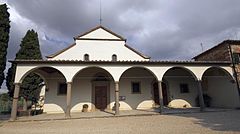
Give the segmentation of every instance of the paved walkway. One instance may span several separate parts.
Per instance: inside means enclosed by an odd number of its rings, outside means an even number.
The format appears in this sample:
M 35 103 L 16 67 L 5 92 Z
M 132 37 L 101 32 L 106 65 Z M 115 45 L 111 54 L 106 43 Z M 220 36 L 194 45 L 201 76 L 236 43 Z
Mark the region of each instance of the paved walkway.
M 59 113 L 61 114 L 43 114 L 32 116 L 28 116 L 18 117 L 16 121 L 24 122 L 29 121 L 42 121 L 61 120 L 69 120 L 66 118 L 64 113 Z M 69 119 L 80 119 L 99 118 L 104 118 L 115 117 L 114 112 L 115 111 L 95 111 L 97 112 L 93 112 L 81 113 L 83 112 L 75 113 L 71 113 L 71 118 Z M 149 109 L 147 110 L 128 110 L 120 111 L 120 115 L 116 116 L 118 117 L 135 116 L 144 116 L 159 115 L 159 110 L 157 109 Z M 201 109 L 197 108 L 178 109 L 176 109 L 164 108 L 163 113 L 164 114 L 176 114 L 195 113 L 199 113 Z M 226 111 L 231 109 L 208 108 L 207 109 L 206 107 L 205 112 L 213 112 Z
M 157 134 L 161 133 L 166 134 L 229 134 L 240 134 L 240 110 L 225 110 L 227 111 L 211 112 L 196 112 L 185 114 L 172 114 L 162 115 L 140 116 L 129 116 L 113 118 L 97 118 L 85 119 L 63 120 L 40 121 L 14 122 L 0 122 L 0 133 L 3 134 L 61 134 L 65 134 L 69 133 L 74 134 L 82 134 L 80 133 L 89 134 L 148 134 Z

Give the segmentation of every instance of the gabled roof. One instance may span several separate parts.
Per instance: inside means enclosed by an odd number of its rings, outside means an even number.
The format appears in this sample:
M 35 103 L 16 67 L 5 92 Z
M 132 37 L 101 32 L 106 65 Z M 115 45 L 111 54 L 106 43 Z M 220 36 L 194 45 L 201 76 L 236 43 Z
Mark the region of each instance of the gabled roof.
M 126 44 L 125 43 L 125 47 L 126 47 L 134 52 L 140 56 L 146 59 L 149 59 L 152 58 L 141 53 L 135 49 Z
M 73 43 L 73 44 L 55 53 L 50 55 L 46 56 L 46 58 L 53 58 L 62 53 L 66 51 L 76 45 L 76 43 Z
M 77 44 L 75 43 L 71 45 L 53 54 L 46 56 L 46 58 L 53 58 L 64 52 L 73 47 Z M 125 47 L 126 47 L 140 56 L 146 59 L 149 59 L 152 58 L 141 53 L 133 48 L 126 44 L 125 43 Z
M 118 40 L 125 41 L 126 41 L 126 39 L 119 35 L 108 29 L 107 28 L 100 25 L 90 30 L 89 31 L 75 37 L 73 38 L 76 40 L 84 40 L 87 38 L 80 38 L 96 30 L 101 28 L 102 29 L 117 37 L 120 39 Z
M 224 40 L 224 41 L 213 47 L 207 50 L 192 58 L 193 59 L 195 59 L 213 50 L 218 47 L 225 45 L 229 45 L 233 44 L 236 45 L 240 45 L 240 40 Z

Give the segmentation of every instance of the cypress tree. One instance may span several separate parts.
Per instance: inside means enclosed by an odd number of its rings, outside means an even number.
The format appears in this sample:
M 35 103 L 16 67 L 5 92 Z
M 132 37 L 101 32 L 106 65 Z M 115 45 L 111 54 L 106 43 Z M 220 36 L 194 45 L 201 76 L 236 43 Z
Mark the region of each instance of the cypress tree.
M 20 50 L 17 52 L 15 60 L 16 59 L 22 59 L 26 60 L 35 59 L 42 59 L 40 48 L 39 44 L 38 35 L 34 30 L 28 30 L 26 34 L 22 40 L 20 46 Z M 29 73 L 24 79 L 22 83 L 20 88 L 20 92 L 19 96 L 23 97 L 27 100 L 33 100 L 37 101 L 39 95 L 41 84 L 43 81 L 39 76 L 33 73 Z M 10 69 L 9 67 L 7 78 L 7 84 L 6 82 L 9 91 L 9 95 L 12 97 L 13 97 L 14 89 L 14 84 L 13 86 L 15 76 L 16 68 L 16 64 L 13 63 L 11 67 Z
M 1 87 L 1 86 L 4 80 L 5 76 L 4 77 L 4 72 L 6 65 L 6 58 L 8 45 L 9 37 L 10 27 L 10 23 L 9 16 L 10 16 L 7 10 L 8 10 L 7 6 L 6 4 L 2 4 L 1 6 L 0 4 L 0 89 Z

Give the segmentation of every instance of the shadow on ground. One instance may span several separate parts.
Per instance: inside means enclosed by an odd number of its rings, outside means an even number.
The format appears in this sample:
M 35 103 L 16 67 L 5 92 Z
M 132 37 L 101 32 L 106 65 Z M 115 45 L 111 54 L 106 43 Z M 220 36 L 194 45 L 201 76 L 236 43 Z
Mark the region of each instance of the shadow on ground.
M 170 116 L 177 116 L 189 118 L 193 118 L 194 119 L 193 122 L 207 128 L 218 131 L 227 131 L 240 132 L 240 110 L 233 110 L 229 111 L 215 112 L 197 113 L 179 114 L 175 114 Z
M 9 120 L 10 118 L 10 114 L 0 114 L 0 122 L 4 121 L 5 120 Z

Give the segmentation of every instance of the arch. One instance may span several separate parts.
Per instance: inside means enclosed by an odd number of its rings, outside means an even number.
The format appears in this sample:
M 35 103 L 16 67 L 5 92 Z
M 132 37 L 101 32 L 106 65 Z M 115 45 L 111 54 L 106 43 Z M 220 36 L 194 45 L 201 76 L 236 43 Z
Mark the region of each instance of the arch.
M 66 81 L 65 75 L 61 72 L 61 71 L 54 67 L 50 66 L 39 66 L 30 69 L 24 73 L 20 79 L 20 83 L 22 83 L 22 82 L 26 77 L 27 76 L 31 73 L 35 73 L 41 77 L 46 85 L 45 92 L 43 96 L 44 96 L 43 102 L 44 102 L 43 108 L 44 112 L 50 113 L 53 112 L 63 112 L 65 108 L 64 104 L 66 103 L 59 103 L 63 101 L 59 101 L 54 99 L 48 99 L 52 97 L 53 93 L 54 92 L 48 89 L 51 88 L 55 90 L 52 86 L 51 82 L 47 80 L 47 74 L 49 73 L 53 73 L 57 72 L 58 73 L 57 76 L 60 75 L 62 81 L 64 79 L 65 83 Z M 51 93 L 46 93 L 46 92 L 53 92 Z M 54 98 L 56 98 L 55 96 Z
M 146 67 L 142 66 L 133 66 L 131 67 L 130 67 L 124 70 L 121 74 L 118 81 L 120 81 L 120 80 L 125 72 L 126 72 L 131 69 L 136 68 L 140 68 L 145 69 L 154 76 L 154 77 L 158 82 L 158 78 L 156 74 L 150 69 Z
M 119 80 L 119 90 L 120 96 L 124 96 L 127 98 L 133 98 L 131 99 L 124 99 L 120 101 L 120 103 L 129 104 L 127 105 L 120 106 L 122 110 L 123 109 L 127 109 L 130 107 L 133 109 L 150 109 L 154 107 L 153 95 L 152 88 L 152 81 L 158 81 L 158 78 L 154 72 L 150 69 L 143 66 L 131 66 L 124 70 L 123 73 L 121 73 Z
M 85 67 L 76 72 L 73 76 L 71 80 L 72 82 L 76 76 L 83 71 L 87 69 L 94 68 L 98 68 L 103 70 L 108 74 L 106 75 L 110 75 L 108 77 L 112 79 L 114 80 L 112 81 L 115 81 L 114 78 L 111 73 L 107 70 L 99 66 L 87 66 L 89 67 Z
M 169 93 L 164 96 L 163 94 L 163 98 L 168 98 L 168 106 L 174 107 L 177 108 L 186 108 L 186 106 L 196 106 L 196 98 L 198 95 L 198 85 L 196 81 L 198 80 L 195 74 L 189 69 L 185 67 L 181 66 L 174 66 L 165 71 L 162 77 L 162 81 L 166 81 L 167 83 Z M 174 103 L 174 105 L 172 105 L 172 100 Z M 184 100 L 186 101 L 181 101 Z
M 235 79 L 234 78 L 230 73 L 230 72 L 223 68 L 218 66 L 211 66 L 205 70 L 201 78 L 202 82 L 202 84 L 203 94 L 209 98 L 211 99 L 205 100 L 208 102 L 205 102 L 206 106 L 211 107 L 230 108 L 234 108 L 239 107 L 240 103 L 239 102 L 239 98 L 238 91 Z
M 111 73 L 107 70 L 101 67 L 97 66 L 88 66 L 78 70 L 74 75 L 71 80 L 73 84 L 72 85 L 72 89 L 73 95 L 75 98 L 72 102 L 74 108 L 71 109 L 74 110 L 74 111 L 78 109 L 78 110 L 82 109 L 83 102 L 88 102 L 89 108 L 93 111 L 96 109 L 102 110 L 105 109 L 110 109 L 110 102 L 112 89 L 113 89 L 110 84 L 114 82 L 114 79 Z M 80 94 L 84 96 L 79 96 Z
M 235 80 L 234 76 L 230 74 L 227 70 L 219 66 L 212 66 L 210 67 L 209 67 L 205 70 L 204 71 L 202 75 L 201 76 L 201 80 L 203 80 L 203 77 L 206 73 L 208 71 L 215 68 L 216 69 L 218 69 L 222 71 L 223 72 L 233 80 L 235 81 Z
M 189 69 L 185 67 L 181 66 L 175 66 L 173 67 L 172 67 L 168 69 L 164 72 L 162 78 L 162 82 L 164 79 L 164 75 L 165 77 L 166 73 L 175 68 L 179 68 L 184 70 L 188 72 L 190 75 L 191 73 L 191 75 L 197 82 L 198 79 L 196 75 Z
M 54 67 L 50 66 L 40 66 L 33 68 L 24 73 L 24 75 L 19 79 L 19 83 L 23 83 L 22 82 L 26 76 L 30 73 L 35 73 L 45 80 L 44 76 L 39 72 L 33 72 L 35 71 L 42 68 L 51 68 L 57 71 L 58 72 L 64 77 L 64 78 L 66 82 L 66 77 L 65 76 L 61 71 Z

